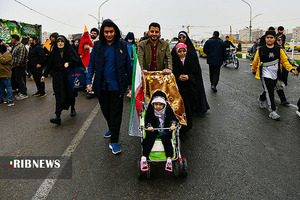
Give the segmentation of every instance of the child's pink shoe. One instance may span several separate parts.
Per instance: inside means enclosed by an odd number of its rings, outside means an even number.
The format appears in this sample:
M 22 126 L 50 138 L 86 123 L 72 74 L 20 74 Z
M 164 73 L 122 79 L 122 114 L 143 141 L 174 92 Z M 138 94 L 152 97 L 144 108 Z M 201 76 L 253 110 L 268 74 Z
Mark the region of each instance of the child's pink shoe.
M 172 166 L 172 162 L 166 162 L 165 169 L 167 171 L 172 172 L 173 170 Z
M 148 165 L 147 161 L 142 161 L 142 158 L 140 162 L 141 171 L 148 171 L 149 167 L 148 169 Z

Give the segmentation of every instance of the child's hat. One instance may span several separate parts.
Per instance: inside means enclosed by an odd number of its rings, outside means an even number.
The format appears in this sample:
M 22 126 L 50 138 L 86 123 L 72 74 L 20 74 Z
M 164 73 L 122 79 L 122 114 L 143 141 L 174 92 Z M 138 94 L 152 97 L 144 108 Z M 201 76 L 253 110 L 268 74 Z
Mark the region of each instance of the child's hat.
M 176 52 L 178 53 L 179 49 L 184 48 L 187 52 L 187 45 L 183 43 L 178 43 L 175 47 Z
M 160 96 L 156 96 L 158 97 L 154 97 L 153 101 L 152 99 L 152 104 L 157 103 L 162 103 L 166 105 L 166 101 L 165 98 L 164 98 Z

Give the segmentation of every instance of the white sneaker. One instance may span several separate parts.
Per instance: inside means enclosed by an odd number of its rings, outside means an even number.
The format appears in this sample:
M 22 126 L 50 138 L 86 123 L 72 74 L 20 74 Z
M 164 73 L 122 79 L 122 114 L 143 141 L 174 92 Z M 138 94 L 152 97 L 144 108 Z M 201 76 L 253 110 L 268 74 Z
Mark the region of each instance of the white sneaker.
M 269 116 L 271 119 L 278 120 L 280 117 L 281 116 L 277 114 L 276 111 L 271 111 L 273 112 L 270 112 Z
M 13 101 L 8 100 L 6 103 L 8 107 L 14 106 L 15 105 Z
M 15 98 L 17 98 L 20 94 L 21 96 L 21 92 L 19 92 L 16 96 L 15 94 Z
M 300 118 L 300 112 L 298 111 L 296 111 L 296 113 Z
M 260 104 L 259 107 L 263 109 L 267 108 L 267 106 L 266 101 L 261 101 L 259 98 L 258 100 Z
M 16 96 L 16 100 L 20 100 L 27 99 L 29 97 L 27 95 L 21 94 L 17 97 Z

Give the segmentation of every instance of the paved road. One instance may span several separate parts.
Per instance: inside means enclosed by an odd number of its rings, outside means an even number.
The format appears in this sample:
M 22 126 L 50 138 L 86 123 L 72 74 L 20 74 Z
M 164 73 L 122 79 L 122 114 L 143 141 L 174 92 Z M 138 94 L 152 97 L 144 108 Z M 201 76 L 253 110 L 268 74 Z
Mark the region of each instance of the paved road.
M 205 59 L 201 58 L 200 62 L 202 67 L 207 97 L 211 107 L 209 113 L 204 116 L 194 118 L 194 127 L 182 140 L 182 155 L 187 158 L 189 176 L 185 179 L 176 179 L 169 173 L 164 171 L 164 165 L 156 165 L 152 167 L 152 178 L 148 180 L 137 181 L 137 161 L 140 156 L 140 144 L 139 139 L 128 136 L 129 99 L 124 98 L 124 109 L 120 145 L 123 151 L 120 155 L 114 156 L 108 147 L 109 141 L 101 136 L 108 129 L 100 110 L 93 120 L 91 113 L 98 110 L 97 99 L 86 100 L 84 93 L 80 93 L 76 103 L 77 116 L 73 118 L 69 117 L 69 112 L 65 111 L 62 116 L 62 126 L 56 126 L 49 123 L 49 118 L 54 117 L 54 98 L 51 87 L 51 81 L 47 79 L 47 98 L 39 99 L 32 97 L 21 102 L 17 101 L 15 106 L 10 108 L 0 104 L 1 127 L 0 156 L 61 156 L 76 137 L 77 145 L 72 155 L 73 167 L 73 176 L 71 180 L 57 180 L 50 191 L 45 195 L 47 199 L 256 199 L 300 199 L 300 159 L 299 118 L 295 115 L 296 107 L 284 107 L 278 104 L 278 111 L 281 116 L 281 121 L 274 121 L 268 118 L 268 112 L 259 108 L 257 99 L 262 90 L 260 80 L 255 80 L 250 70 L 249 61 L 240 61 L 241 66 L 238 70 L 231 68 L 222 68 L 218 93 L 213 93 L 210 89 L 208 70 Z M 31 199 L 37 192 L 44 180 L 2 180 L 0 182 L 0 199 Z M 289 77 L 289 85 L 286 89 L 286 94 L 290 102 L 295 104 L 300 96 L 300 82 L 298 78 Z M 35 92 L 33 84 L 30 80 L 28 86 L 30 96 Z M 92 119 L 89 127 L 85 122 Z M 88 126 L 81 130 L 83 124 Z M 77 138 L 81 133 L 83 138 Z

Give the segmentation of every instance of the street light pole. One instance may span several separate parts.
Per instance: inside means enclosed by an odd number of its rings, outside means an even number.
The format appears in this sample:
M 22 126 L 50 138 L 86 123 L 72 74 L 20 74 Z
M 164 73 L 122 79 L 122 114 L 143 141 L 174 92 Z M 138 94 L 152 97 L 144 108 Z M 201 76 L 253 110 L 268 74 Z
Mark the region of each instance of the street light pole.
M 98 29 L 100 29 L 101 22 L 100 21 L 100 9 L 102 6 L 104 4 L 110 0 L 107 0 L 105 1 L 99 6 L 98 13 Z
M 250 30 L 250 43 L 252 40 L 252 8 L 250 4 L 244 0 L 242 0 L 243 2 L 247 4 L 250 8 L 250 24 L 249 28 Z

